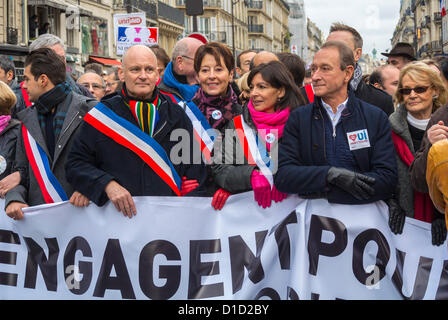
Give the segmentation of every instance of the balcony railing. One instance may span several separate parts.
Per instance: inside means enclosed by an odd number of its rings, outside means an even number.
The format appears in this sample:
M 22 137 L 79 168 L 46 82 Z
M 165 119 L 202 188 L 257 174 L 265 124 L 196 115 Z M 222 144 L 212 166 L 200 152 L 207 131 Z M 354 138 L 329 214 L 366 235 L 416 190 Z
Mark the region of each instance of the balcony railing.
M 226 43 L 227 39 L 227 35 L 226 32 L 207 32 L 209 33 L 204 33 L 209 40 L 209 41 Z
M 434 12 L 434 21 L 436 22 L 440 22 L 442 21 L 442 17 L 440 12 L 436 12 L 435 14 Z
M 248 4 L 248 9 L 259 9 L 259 10 L 263 9 L 263 1 L 249 1 Z
M 248 27 L 248 32 L 261 33 L 265 32 L 263 30 L 263 25 L 261 24 L 249 24 Z
M 158 4 L 158 14 L 159 18 L 164 18 L 162 19 L 168 20 L 182 26 L 184 26 L 184 15 L 182 11 L 173 7 L 170 6 L 164 3 L 159 1 Z
M 436 41 L 432 41 L 429 45 L 429 49 L 431 49 L 433 51 L 441 51 L 442 49 L 442 41 L 440 40 Z
M 126 9 L 128 13 L 129 12 L 144 11 L 146 14 L 148 18 L 152 19 L 157 20 L 157 6 L 156 2 L 144 0 L 114 0 L 113 5 L 114 9 Z
M 209 7 L 220 8 L 222 7 L 221 0 L 203 0 L 203 7 Z M 185 6 L 185 0 L 176 0 L 176 6 Z

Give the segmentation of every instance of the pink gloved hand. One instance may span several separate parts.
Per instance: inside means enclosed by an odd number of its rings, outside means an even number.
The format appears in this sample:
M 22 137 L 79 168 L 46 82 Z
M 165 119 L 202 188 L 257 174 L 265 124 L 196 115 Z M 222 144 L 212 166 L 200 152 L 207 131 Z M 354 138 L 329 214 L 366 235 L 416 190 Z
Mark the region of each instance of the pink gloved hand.
M 266 177 L 259 172 L 254 169 L 251 176 L 251 183 L 254 193 L 254 198 L 258 205 L 264 208 L 271 207 L 271 186 Z
M 189 193 L 195 189 L 199 186 L 199 182 L 198 184 L 197 180 L 187 180 L 187 178 L 186 177 L 182 177 L 181 188 L 181 196 L 184 196 Z
M 283 193 L 277 190 L 275 186 L 273 186 L 272 191 L 272 195 L 271 193 L 272 199 L 273 201 L 277 203 L 283 201 L 287 196 L 287 194 L 285 193 Z
M 221 210 L 226 202 L 231 193 L 221 188 L 216 191 L 213 197 L 211 205 L 216 210 Z

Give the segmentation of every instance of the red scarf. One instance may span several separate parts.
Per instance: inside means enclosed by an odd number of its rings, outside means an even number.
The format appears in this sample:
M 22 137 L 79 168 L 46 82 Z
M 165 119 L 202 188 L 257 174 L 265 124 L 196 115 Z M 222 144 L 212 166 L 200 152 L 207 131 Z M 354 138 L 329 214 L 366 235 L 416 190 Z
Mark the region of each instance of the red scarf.
M 418 220 L 430 223 L 432 222 L 434 213 L 434 207 L 431 199 L 429 194 L 421 193 L 415 190 L 414 191 L 414 218 Z M 406 143 L 402 138 L 393 131 L 392 132 L 392 137 L 395 148 L 398 155 L 403 162 L 409 167 L 414 159 L 414 157 Z
M 276 136 L 276 139 L 280 139 L 283 134 L 283 130 L 290 113 L 289 108 L 284 109 L 278 111 L 274 113 L 269 113 L 257 111 L 253 107 L 251 99 L 248 104 L 248 108 L 250 112 L 253 121 L 262 138 L 266 140 L 266 136 L 271 132 Z M 269 152 L 271 144 L 267 143 L 266 145 Z

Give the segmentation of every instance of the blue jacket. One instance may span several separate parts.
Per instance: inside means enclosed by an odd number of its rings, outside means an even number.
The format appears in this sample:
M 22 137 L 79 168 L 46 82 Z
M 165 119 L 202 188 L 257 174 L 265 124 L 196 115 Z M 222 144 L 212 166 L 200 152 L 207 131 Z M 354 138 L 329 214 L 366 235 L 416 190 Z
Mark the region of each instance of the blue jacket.
M 350 92 L 346 108 L 343 110 L 337 134 L 342 134 L 348 149 L 347 133 L 367 129 L 371 147 L 350 151 L 356 164 L 348 162 L 332 163 L 328 160 L 328 146 L 337 141 L 327 142 L 325 136 L 325 122 L 326 112 L 322 105 L 320 97 L 316 99 L 314 103 L 296 109 L 290 116 L 285 126 L 282 144 L 279 149 L 279 164 L 278 171 L 275 176 L 275 185 L 280 192 L 295 194 L 307 198 L 327 198 L 330 203 L 353 204 L 362 204 L 390 198 L 394 192 L 397 182 L 397 170 L 394 147 L 391 135 L 391 130 L 387 116 L 383 111 L 357 98 Z M 358 200 L 342 189 L 327 183 L 326 178 L 328 170 L 333 166 L 347 168 L 375 178 L 376 182 L 373 186 L 375 190 L 374 196 L 367 200 Z M 343 149 L 336 152 L 345 153 Z M 332 157 L 334 162 L 338 157 Z

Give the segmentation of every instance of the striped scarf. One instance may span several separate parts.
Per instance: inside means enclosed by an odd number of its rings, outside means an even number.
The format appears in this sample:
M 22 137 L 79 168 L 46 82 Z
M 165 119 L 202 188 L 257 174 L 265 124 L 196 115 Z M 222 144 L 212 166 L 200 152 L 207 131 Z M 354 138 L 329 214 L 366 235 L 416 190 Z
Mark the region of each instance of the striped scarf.
M 125 104 L 130 108 L 130 110 L 142 131 L 146 133 L 152 137 L 155 128 L 159 120 L 158 109 L 161 102 L 158 92 L 152 102 L 146 101 L 141 101 L 128 99 L 124 99 Z M 126 95 L 125 91 L 123 88 L 122 93 L 125 97 Z

